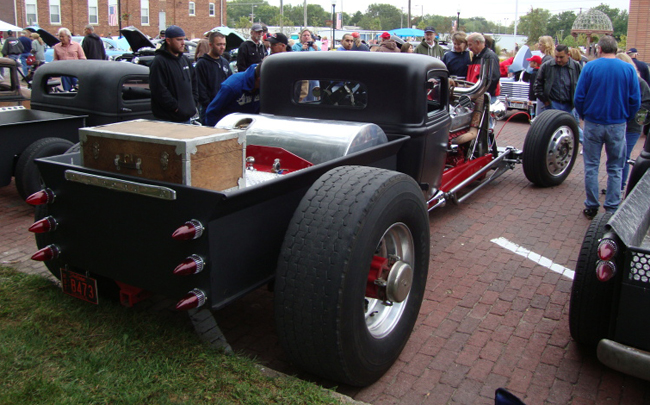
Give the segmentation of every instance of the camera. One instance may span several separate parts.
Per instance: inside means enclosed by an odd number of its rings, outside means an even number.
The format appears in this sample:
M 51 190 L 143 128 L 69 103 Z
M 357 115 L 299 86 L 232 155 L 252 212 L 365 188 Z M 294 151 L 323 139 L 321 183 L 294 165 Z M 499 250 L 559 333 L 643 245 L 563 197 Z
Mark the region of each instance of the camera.
M 312 47 L 314 43 L 313 41 L 308 41 L 307 44 L 308 47 Z

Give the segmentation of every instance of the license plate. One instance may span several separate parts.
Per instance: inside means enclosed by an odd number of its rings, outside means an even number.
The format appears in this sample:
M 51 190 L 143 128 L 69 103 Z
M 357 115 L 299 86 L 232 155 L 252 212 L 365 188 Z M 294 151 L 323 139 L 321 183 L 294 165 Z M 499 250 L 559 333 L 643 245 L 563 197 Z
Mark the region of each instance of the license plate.
M 510 103 L 510 105 L 512 108 L 516 108 L 521 109 L 527 108 L 527 104 L 521 103 Z
M 95 279 L 61 268 L 61 281 L 63 292 L 72 296 L 97 305 L 98 304 L 97 289 L 97 282 Z

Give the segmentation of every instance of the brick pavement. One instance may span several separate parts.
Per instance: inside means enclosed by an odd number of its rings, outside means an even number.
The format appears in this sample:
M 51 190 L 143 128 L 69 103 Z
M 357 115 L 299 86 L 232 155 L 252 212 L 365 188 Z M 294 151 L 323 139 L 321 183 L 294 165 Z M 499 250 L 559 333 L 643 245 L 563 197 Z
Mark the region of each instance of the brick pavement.
M 339 385 L 337 390 L 357 400 L 375 404 L 493 403 L 494 389 L 505 386 L 528 404 L 620 404 L 650 403 L 650 384 L 603 367 L 592 354 L 583 352 L 571 339 L 568 328 L 568 305 L 571 283 L 569 279 L 490 241 L 496 238 L 504 238 L 569 269 L 574 270 L 580 244 L 589 222 L 581 215 L 584 199 L 582 158 L 562 186 L 546 189 L 535 188 L 526 179 L 520 166 L 509 172 L 459 206 L 449 205 L 430 214 L 431 235 L 431 257 L 427 290 L 416 327 L 399 360 L 378 383 L 363 389 Z M 290 365 L 279 347 L 273 326 L 272 295 L 263 288 L 215 314 L 219 324 L 235 350 L 254 357 L 264 366 L 329 386 L 333 384 L 302 373 Z M 35 250 L 33 239 L 26 229 L 32 222 L 32 210 L 20 200 L 12 185 L 0 189 L 0 262 L 24 271 L 47 274 L 44 265 L 30 261 L 29 257 Z M 499 136 L 499 144 L 522 147 L 527 124 L 514 118 Z M 604 171 L 601 167 L 601 184 L 605 185 Z

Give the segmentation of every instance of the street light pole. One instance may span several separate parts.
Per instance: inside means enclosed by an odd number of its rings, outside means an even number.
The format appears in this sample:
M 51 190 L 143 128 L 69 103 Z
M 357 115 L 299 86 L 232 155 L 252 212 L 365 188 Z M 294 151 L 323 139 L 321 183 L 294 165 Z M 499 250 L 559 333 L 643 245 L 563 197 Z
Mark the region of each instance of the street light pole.
M 331 38 L 332 49 L 336 48 L 335 47 L 335 39 L 336 19 L 335 9 L 336 5 L 336 0 L 332 0 L 332 40 Z
M 460 31 L 460 9 L 457 9 L 457 22 L 456 31 Z

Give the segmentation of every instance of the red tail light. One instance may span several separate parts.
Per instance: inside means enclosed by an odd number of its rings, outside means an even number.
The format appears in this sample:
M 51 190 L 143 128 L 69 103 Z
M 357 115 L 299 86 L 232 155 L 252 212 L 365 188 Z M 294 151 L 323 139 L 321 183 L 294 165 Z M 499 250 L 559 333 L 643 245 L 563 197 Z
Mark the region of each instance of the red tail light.
M 52 216 L 48 216 L 36 222 L 29 227 L 28 231 L 35 233 L 45 233 L 53 231 L 57 228 L 58 224 L 56 220 Z
M 176 240 L 190 240 L 199 238 L 203 234 L 204 228 L 200 221 L 192 219 L 180 227 L 172 234 L 172 238 Z
M 606 261 L 612 260 L 618 251 L 618 247 L 616 243 L 613 239 L 602 239 L 599 244 L 597 252 L 600 259 Z
M 52 203 L 55 199 L 55 195 L 51 189 L 48 188 L 37 192 L 29 196 L 26 200 L 27 203 L 31 205 L 39 205 L 48 204 Z
M 202 271 L 205 265 L 205 261 L 200 256 L 196 255 L 192 255 L 188 257 L 180 264 L 174 269 L 173 274 L 178 275 L 189 275 L 196 274 Z
M 614 263 L 610 261 L 604 261 L 602 260 L 597 263 L 596 268 L 596 275 L 599 281 L 604 282 L 609 280 L 614 277 L 617 271 Z
M 58 246 L 51 244 L 41 249 L 34 254 L 30 259 L 37 261 L 48 261 L 56 258 L 60 255 L 60 250 Z
M 187 310 L 200 307 L 205 304 L 206 298 L 206 294 L 202 290 L 198 289 L 193 289 L 177 303 L 176 308 L 178 310 Z

